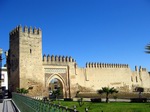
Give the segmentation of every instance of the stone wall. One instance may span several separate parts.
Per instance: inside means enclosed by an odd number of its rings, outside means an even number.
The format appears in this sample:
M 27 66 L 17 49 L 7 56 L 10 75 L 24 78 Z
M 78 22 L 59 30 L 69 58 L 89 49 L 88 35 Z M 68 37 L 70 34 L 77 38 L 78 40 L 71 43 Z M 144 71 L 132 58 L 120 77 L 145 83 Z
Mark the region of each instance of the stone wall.
M 81 70 L 81 68 L 77 69 L 77 79 L 83 80 L 81 81 L 79 81 L 78 84 L 84 87 L 91 88 L 91 90 L 97 91 L 95 90 L 101 89 L 101 87 L 116 87 L 114 88 L 126 87 L 126 91 L 129 91 L 130 88 L 129 87 L 131 81 L 131 77 L 132 73 L 129 67 L 127 66 L 122 67 L 118 66 L 118 67 L 116 66 L 112 67 L 114 66 L 109 66 L 95 67 L 91 67 L 87 66 L 86 68 L 82 68 Z M 113 63 L 112 65 L 114 65 Z
M 126 92 L 133 92 L 136 87 L 143 87 L 145 88 L 145 92 L 147 92 L 147 88 L 150 88 L 150 76 L 146 69 L 140 67 L 139 71 L 136 66 L 136 68 L 135 71 L 131 71 L 130 67 L 128 65 L 124 64 L 123 65 L 125 66 L 123 66 L 120 64 L 98 64 L 102 66 L 98 66 L 95 64 L 88 64 L 88 67 L 86 63 L 86 68 L 77 68 L 76 82 L 78 86 L 81 86 L 87 88 L 92 91 L 97 91 L 97 90 L 102 88 L 103 87 L 114 87 L 118 89 L 119 91 Z M 77 89 L 84 92 L 86 90 L 80 90 L 79 88 Z

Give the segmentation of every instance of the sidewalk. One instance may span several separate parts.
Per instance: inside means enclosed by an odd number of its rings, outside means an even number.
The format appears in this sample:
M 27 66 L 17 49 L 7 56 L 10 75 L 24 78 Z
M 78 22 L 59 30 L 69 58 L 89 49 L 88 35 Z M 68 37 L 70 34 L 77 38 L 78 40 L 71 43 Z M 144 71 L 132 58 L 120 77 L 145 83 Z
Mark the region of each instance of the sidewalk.
M 0 103 L 0 112 L 2 112 L 3 107 L 3 103 Z
M 1 102 L 0 105 L 0 112 L 19 112 L 15 107 L 13 104 L 11 99 L 4 99 L 2 104 Z

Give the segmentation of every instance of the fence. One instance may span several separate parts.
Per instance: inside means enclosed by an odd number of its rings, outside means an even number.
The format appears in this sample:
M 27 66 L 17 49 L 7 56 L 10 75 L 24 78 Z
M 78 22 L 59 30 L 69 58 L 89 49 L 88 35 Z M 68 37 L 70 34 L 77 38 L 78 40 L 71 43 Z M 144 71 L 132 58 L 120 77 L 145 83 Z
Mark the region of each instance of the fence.
M 12 93 L 12 99 L 15 103 L 21 112 L 79 112 L 76 110 L 76 106 L 75 105 L 73 109 L 59 105 L 60 104 L 55 104 L 49 101 L 44 101 L 39 99 L 35 99 L 21 94 L 16 93 Z

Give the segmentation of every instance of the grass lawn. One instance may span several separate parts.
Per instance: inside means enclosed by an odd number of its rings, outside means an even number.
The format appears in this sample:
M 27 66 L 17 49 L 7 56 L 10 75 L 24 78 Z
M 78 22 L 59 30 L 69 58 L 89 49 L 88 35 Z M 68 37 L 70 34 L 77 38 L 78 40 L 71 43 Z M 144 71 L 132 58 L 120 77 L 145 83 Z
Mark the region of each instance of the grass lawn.
M 58 102 L 54 102 L 56 103 L 60 102 L 61 104 L 62 105 L 67 106 L 71 108 L 75 105 L 76 105 L 78 111 L 80 112 L 84 112 L 84 110 L 87 106 L 89 108 L 89 112 L 150 112 L 150 103 L 121 103 L 117 102 L 105 103 L 96 103 L 88 102 L 84 102 L 84 104 L 81 108 L 78 103 L 79 102 L 63 101 L 56 101 Z

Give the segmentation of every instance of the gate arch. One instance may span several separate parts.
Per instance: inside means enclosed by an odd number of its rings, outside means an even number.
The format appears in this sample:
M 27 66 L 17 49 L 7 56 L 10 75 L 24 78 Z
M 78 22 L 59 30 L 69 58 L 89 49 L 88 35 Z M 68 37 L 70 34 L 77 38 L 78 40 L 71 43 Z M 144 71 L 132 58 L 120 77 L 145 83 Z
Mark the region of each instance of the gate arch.
M 54 79 L 60 80 L 58 81 L 61 83 L 62 87 L 63 94 L 63 98 L 65 98 L 67 94 L 66 93 L 66 83 L 62 76 L 58 74 L 54 74 L 52 75 L 48 78 L 46 83 L 46 87 L 49 87 L 50 82 Z

